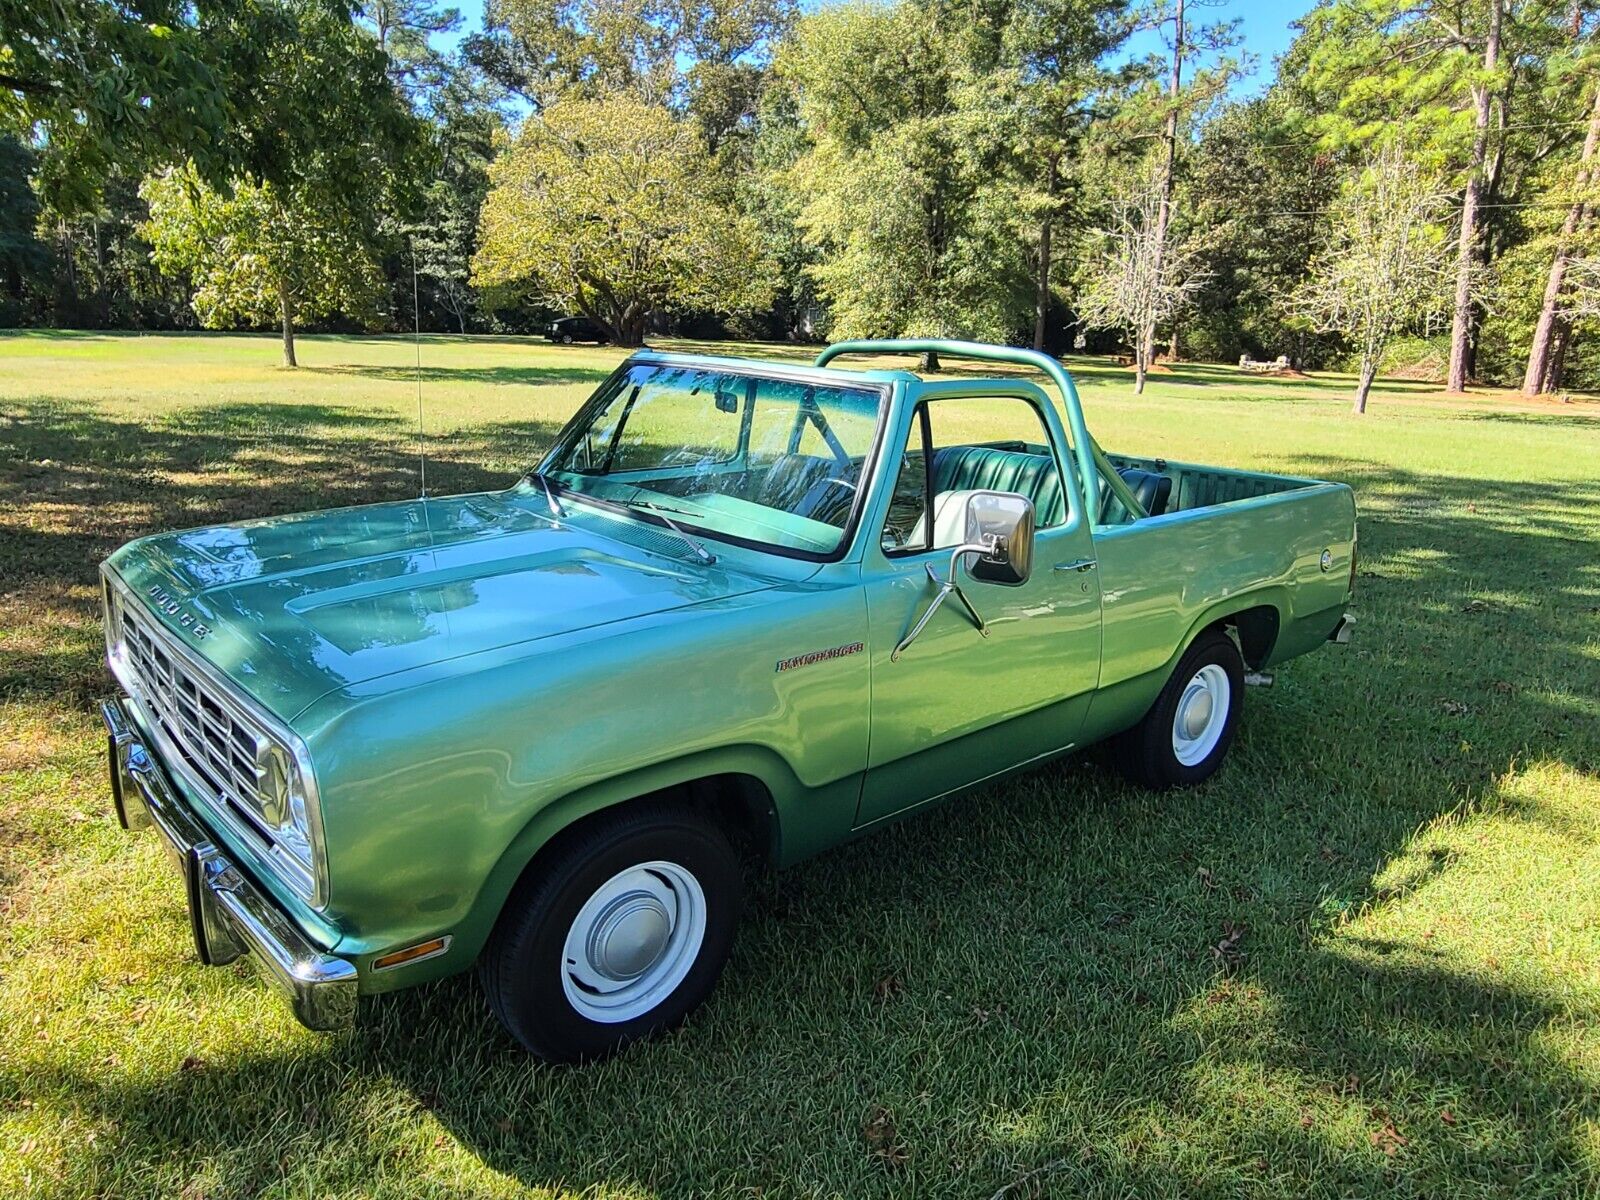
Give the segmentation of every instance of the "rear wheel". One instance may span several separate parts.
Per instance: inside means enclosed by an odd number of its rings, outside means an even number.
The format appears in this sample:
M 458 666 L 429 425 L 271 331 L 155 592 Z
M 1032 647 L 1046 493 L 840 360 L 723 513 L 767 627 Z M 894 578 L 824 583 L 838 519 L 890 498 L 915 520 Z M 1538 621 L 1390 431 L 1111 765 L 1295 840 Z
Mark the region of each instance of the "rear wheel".
M 1226 633 L 1215 628 L 1202 634 L 1187 650 L 1149 712 L 1140 723 L 1118 737 L 1113 746 L 1118 767 L 1131 781 L 1155 790 L 1195 785 L 1218 770 L 1235 736 L 1243 689 L 1244 664 L 1238 647 Z
M 687 808 L 664 804 L 632 807 L 596 818 L 535 865 L 533 872 L 514 892 L 478 965 L 490 1007 L 514 1037 L 538 1057 L 559 1063 L 600 1058 L 633 1041 L 676 1025 L 709 994 L 728 956 L 737 920 L 741 889 L 738 861 L 719 829 Z

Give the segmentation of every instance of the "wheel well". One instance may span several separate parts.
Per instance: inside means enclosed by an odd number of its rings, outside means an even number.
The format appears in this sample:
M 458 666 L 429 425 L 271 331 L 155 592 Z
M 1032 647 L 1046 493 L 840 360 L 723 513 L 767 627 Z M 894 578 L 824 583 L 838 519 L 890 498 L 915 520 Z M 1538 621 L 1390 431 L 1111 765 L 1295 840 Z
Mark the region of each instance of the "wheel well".
M 1258 668 L 1266 662 L 1278 637 L 1280 618 L 1277 608 L 1271 605 L 1260 605 L 1225 616 L 1214 622 L 1212 628 L 1230 628 L 1238 642 L 1242 656 L 1249 667 Z
M 771 793 L 764 782 L 753 775 L 726 773 L 707 776 L 644 793 L 602 807 L 566 825 L 541 845 L 520 873 L 525 877 L 543 857 L 555 850 L 591 822 L 617 813 L 629 807 L 665 801 L 684 804 L 699 812 L 724 832 L 738 854 L 765 868 L 772 862 L 777 848 L 777 816 Z

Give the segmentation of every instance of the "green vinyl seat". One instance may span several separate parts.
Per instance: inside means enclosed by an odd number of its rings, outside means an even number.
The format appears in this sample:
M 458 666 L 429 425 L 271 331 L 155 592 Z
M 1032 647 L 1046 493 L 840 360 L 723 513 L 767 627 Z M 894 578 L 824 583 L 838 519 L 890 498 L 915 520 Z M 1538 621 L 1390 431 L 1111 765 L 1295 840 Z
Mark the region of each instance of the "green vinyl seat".
M 1023 494 L 1034 502 L 1036 527 L 1050 527 L 1063 523 L 1066 512 L 1059 468 L 1050 454 L 972 445 L 936 449 L 932 457 L 933 491 L 936 495 L 950 491 L 993 490 Z

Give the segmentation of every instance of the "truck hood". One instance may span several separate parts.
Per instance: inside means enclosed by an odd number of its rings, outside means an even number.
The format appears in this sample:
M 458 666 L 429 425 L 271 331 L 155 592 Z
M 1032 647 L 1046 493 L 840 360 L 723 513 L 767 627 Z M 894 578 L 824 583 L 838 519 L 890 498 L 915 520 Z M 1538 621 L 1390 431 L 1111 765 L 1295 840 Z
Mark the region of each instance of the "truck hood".
M 287 721 L 329 691 L 446 659 L 595 627 L 771 587 L 777 581 L 716 565 L 682 562 L 530 510 L 493 493 L 372 505 L 157 535 L 131 543 L 115 553 L 107 564 L 154 618 L 189 649 L 212 663 L 273 714 Z M 641 541 L 659 544 L 657 529 L 640 526 Z M 628 523 L 607 521 L 626 537 Z

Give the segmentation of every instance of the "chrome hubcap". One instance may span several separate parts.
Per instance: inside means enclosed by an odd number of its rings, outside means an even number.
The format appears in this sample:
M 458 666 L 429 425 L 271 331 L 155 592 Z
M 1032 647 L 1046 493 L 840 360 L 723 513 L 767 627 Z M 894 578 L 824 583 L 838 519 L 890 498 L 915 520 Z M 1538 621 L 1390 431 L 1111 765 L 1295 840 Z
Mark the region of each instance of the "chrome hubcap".
M 662 860 L 626 868 L 598 888 L 577 912 L 564 942 L 561 971 L 564 994 L 578 1014 L 598 1023 L 620 1023 L 644 1015 L 663 1002 L 684 979 L 698 957 L 706 930 L 707 901 L 698 880 L 683 866 Z
M 1205 760 L 1218 745 L 1225 727 L 1231 696 L 1231 682 L 1227 673 L 1219 664 L 1207 664 L 1199 669 L 1186 685 L 1176 707 L 1172 733 L 1173 752 L 1180 764 L 1192 767 Z

